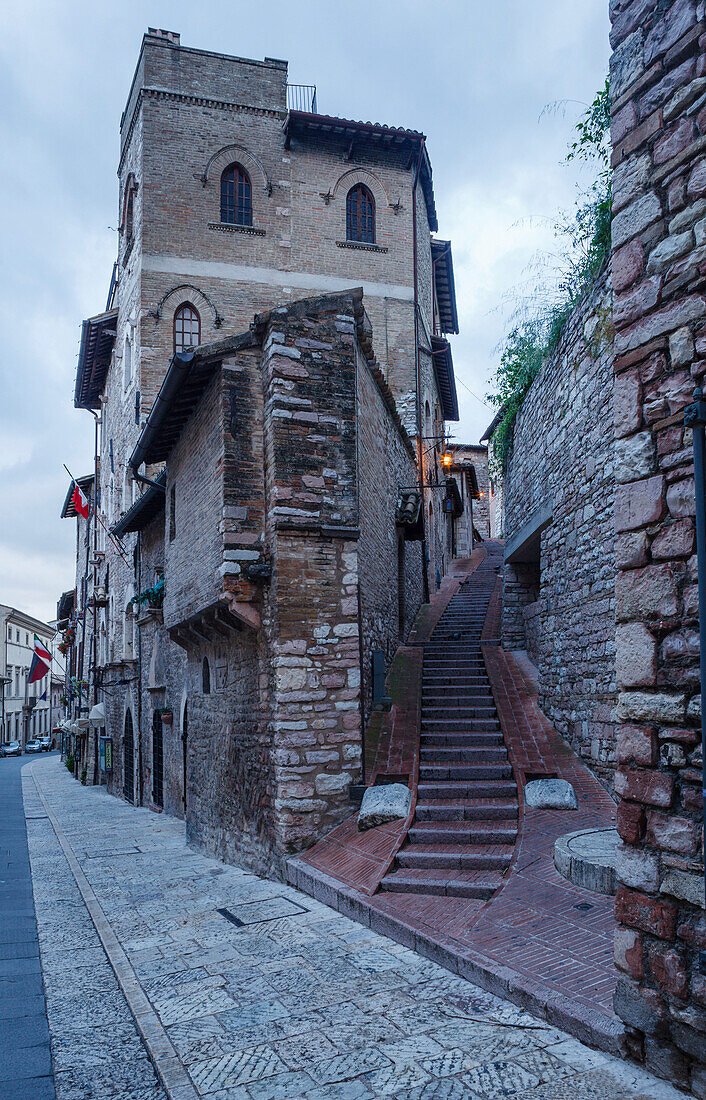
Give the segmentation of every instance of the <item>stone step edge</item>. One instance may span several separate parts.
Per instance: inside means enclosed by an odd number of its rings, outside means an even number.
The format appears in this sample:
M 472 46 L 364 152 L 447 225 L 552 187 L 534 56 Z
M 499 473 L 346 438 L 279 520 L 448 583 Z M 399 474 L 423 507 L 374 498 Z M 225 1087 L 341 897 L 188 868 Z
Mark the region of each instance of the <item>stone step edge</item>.
M 487 991 L 505 999 L 594 1048 L 623 1058 L 624 1026 L 620 1020 L 591 1009 L 565 994 L 559 994 L 537 980 L 531 980 L 510 967 L 450 938 L 419 931 L 397 917 L 377 909 L 368 898 L 297 857 L 290 857 L 286 863 L 287 882 L 309 896 L 379 934 L 387 937 Z

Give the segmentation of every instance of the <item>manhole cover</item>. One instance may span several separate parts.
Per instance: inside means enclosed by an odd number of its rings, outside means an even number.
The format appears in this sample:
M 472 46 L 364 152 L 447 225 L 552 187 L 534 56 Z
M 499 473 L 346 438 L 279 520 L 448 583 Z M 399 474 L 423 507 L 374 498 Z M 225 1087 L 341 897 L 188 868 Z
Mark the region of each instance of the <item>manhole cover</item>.
M 563 876 L 579 886 L 597 893 L 615 895 L 617 888 L 615 865 L 616 848 L 620 840 L 617 831 L 613 828 L 583 830 L 567 834 L 555 841 L 554 860 L 556 868 Z

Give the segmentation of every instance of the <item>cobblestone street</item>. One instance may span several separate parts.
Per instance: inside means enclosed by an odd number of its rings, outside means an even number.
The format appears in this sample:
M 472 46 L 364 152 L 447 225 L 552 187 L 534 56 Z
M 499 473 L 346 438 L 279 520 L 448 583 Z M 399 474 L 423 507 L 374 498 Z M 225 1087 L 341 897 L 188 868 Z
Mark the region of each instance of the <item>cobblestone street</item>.
M 23 770 L 25 807 L 57 1096 L 61 1100 L 95 1097 L 129 1100 L 195 1100 L 284 1100 L 290 1098 L 357 1100 L 387 1096 L 402 1100 L 515 1097 L 531 1100 L 617 1100 L 627 1097 L 674 1100 L 682 1094 L 645 1073 L 594 1050 L 281 883 L 267 881 L 194 852 L 186 846 L 182 822 L 124 804 L 100 788 L 80 787 L 54 758 L 34 762 Z

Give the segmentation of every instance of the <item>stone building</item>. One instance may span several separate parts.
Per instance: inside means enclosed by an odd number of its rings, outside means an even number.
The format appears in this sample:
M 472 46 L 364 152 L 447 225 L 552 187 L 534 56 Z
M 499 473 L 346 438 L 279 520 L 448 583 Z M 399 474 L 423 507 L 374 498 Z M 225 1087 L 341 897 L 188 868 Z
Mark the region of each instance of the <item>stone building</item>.
M 464 511 L 456 520 L 452 532 L 455 557 L 468 556 L 476 545 L 490 536 L 488 452 L 487 446 L 482 444 L 467 444 L 451 443 L 446 448 L 452 459 L 448 469 L 457 482 Z
M 611 268 L 588 301 L 582 302 L 559 347 L 536 378 L 515 424 L 512 458 L 504 478 L 505 586 L 504 644 L 529 649 L 539 665 L 541 702 L 551 718 L 615 791 L 620 837 L 615 958 L 620 973 L 614 1007 L 627 1026 L 627 1052 L 657 1073 L 706 1098 L 706 932 L 702 804 L 703 762 L 700 744 L 699 635 L 692 433 L 684 414 L 706 371 L 706 292 L 704 254 L 706 235 L 706 10 L 697 0 L 613 0 L 611 44 L 613 211 Z
M 284 853 L 306 846 L 349 812 L 348 787 L 361 779 L 361 729 L 370 706 L 372 651 L 389 660 L 429 590 L 446 573 L 453 550 L 449 512 L 458 507 L 442 473 L 445 421 L 459 418 L 448 334 L 458 331 L 450 242 L 438 240 L 431 167 L 422 133 L 317 114 L 314 88 L 288 87 L 286 61 L 244 59 L 182 47 L 176 33 L 150 30 L 144 37 L 121 125 L 118 257 L 105 311 L 83 324 L 74 402 L 100 419 L 93 501 L 110 534 L 92 520 L 83 567 L 85 530 L 79 521 L 75 656 L 90 684 L 74 707 L 93 777 L 129 800 L 186 816 L 189 837 L 215 852 L 277 874 Z

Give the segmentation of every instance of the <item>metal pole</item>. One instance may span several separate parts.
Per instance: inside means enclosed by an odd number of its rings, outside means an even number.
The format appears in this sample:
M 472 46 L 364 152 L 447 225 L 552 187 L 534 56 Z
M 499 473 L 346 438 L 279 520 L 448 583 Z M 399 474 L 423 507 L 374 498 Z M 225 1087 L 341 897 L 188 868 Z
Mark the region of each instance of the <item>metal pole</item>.
M 685 426 L 693 429 L 693 439 L 697 552 L 700 656 L 701 720 L 702 752 L 702 772 L 703 822 L 706 827 L 706 732 L 706 512 L 705 439 L 706 411 L 706 402 L 701 388 L 697 387 L 694 392 L 694 403 L 685 410 L 684 420 Z M 701 972 L 706 972 L 706 952 L 700 952 L 699 960 Z M 704 863 L 704 876 L 706 889 L 706 857 Z

